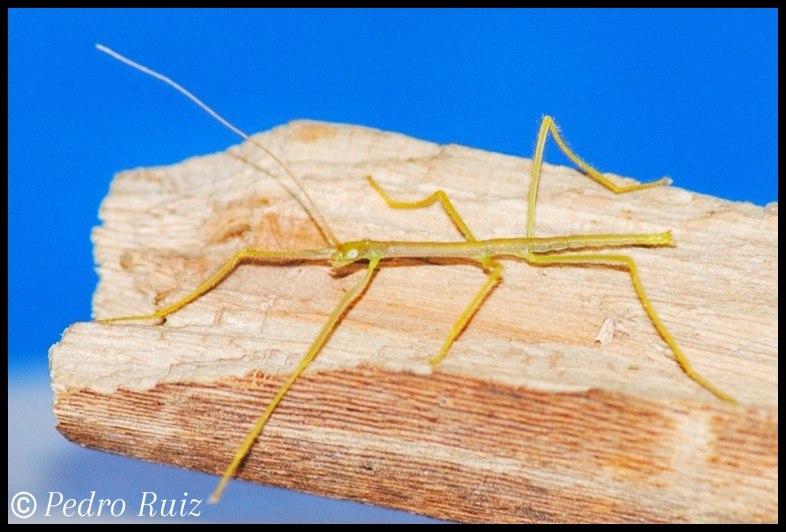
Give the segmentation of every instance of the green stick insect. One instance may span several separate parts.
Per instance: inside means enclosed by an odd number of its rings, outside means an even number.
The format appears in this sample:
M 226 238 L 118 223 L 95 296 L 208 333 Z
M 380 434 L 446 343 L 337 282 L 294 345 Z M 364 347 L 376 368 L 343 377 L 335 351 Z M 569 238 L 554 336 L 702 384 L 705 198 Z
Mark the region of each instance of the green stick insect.
M 354 263 L 368 263 L 363 277 L 338 303 L 302 360 L 278 391 L 237 450 L 210 499 L 212 503 L 219 500 L 226 485 L 250 451 L 274 411 L 301 374 L 317 356 L 349 306 L 362 295 L 371 281 L 374 271 L 392 259 L 455 259 L 476 262 L 487 275 L 486 281 L 452 327 L 440 351 L 428 363 L 437 366 L 503 275 L 502 258 L 521 259 L 533 265 L 549 265 L 606 266 L 619 268 L 628 272 L 639 300 L 657 331 L 669 346 L 677 362 L 687 376 L 723 401 L 736 404 L 735 400 L 695 371 L 647 297 L 633 259 L 624 254 L 602 254 L 592 251 L 602 248 L 622 248 L 634 246 L 661 247 L 674 245 L 670 231 L 652 234 L 571 235 L 552 237 L 534 236 L 534 215 L 545 144 L 550 133 L 564 154 L 596 182 L 615 193 L 620 194 L 670 184 L 670 179 L 664 178 L 653 182 L 628 186 L 618 186 L 583 161 L 567 147 L 551 117 L 545 115 L 539 129 L 533 161 L 528 200 L 527 228 L 525 237 L 480 240 L 475 237 L 444 191 L 438 190 L 421 201 L 401 202 L 390 198 L 370 175 L 365 178 L 392 209 L 417 209 L 439 203 L 463 237 L 463 241 L 443 242 L 378 241 L 368 239 L 344 242 L 338 239 L 299 180 L 276 155 L 220 116 L 195 96 L 172 80 L 124 57 L 99 44 L 99 50 L 169 85 L 190 99 L 226 127 L 261 150 L 281 166 L 304 199 L 304 205 L 328 244 L 325 248 L 287 251 L 247 248 L 233 254 L 217 272 L 182 299 L 151 314 L 103 319 L 101 323 L 160 320 L 184 307 L 214 288 L 242 263 L 290 260 L 329 262 L 336 270 Z

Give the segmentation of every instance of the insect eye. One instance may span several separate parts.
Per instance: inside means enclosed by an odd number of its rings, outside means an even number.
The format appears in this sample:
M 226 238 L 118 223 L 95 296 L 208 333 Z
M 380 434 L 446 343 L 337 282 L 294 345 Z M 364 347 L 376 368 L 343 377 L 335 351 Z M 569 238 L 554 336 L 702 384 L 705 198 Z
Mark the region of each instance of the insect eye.
M 355 260 L 358 256 L 358 250 L 355 248 L 351 248 L 353 249 L 348 250 L 346 254 L 346 258 L 350 260 Z

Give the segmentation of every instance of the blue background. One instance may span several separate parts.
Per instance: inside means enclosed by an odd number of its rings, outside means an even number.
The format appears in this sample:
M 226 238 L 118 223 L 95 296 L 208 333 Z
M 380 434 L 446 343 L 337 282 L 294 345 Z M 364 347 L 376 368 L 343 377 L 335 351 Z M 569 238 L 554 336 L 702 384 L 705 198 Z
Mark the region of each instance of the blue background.
M 360 124 L 435 141 L 530 157 L 541 115 L 552 114 L 575 150 L 599 169 L 648 181 L 669 174 L 680 187 L 733 200 L 764 204 L 777 200 L 777 10 L 607 11 L 287 11 L 11 10 L 8 14 L 8 317 L 9 390 L 20 382 L 45 382 L 47 350 L 69 324 L 90 319 L 90 299 L 96 284 L 89 234 L 97 219 L 97 209 L 114 173 L 127 168 L 175 163 L 194 155 L 220 151 L 239 140 L 170 88 L 94 50 L 100 42 L 177 80 L 246 132 L 254 133 L 300 118 Z M 246 506 L 208 514 L 210 519 L 365 520 L 407 519 L 406 514 L 335 509 L 309 515 L 314 499 L 299 499 L 291 514 L 265 514 L 265 501 L 252 488 Z M 161 485 L 180 473 L 142 464 L 137 475 L 160 476 Z M 552 144 L 546 156 L 550 162 L 565 163 Z M 99 458 L 70 457 L 59 462 L 84 459 L 87 468 Z M 212 489 L 213 478 L 204 478 L 204 494 Z M 9 441 L 13 429 L 9 408 Z

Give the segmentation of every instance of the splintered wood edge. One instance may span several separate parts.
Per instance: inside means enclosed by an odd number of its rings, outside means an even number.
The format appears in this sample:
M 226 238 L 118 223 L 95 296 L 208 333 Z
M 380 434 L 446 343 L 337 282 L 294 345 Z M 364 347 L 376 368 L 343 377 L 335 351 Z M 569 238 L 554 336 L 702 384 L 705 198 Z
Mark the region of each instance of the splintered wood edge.
M 667 250 L 631 250 L 657 309 L 700 372 L 744 404 L 737 409 L 721 403 L 682 374 L 645 317 L 624 273 L 602 268 L 535 268 L 507 263 L 504 278 L 436 371 L 424 362 L 438 350 L 447 330 L 483 280 L 474 267 L 447 265 L 385 268 L 335 331 L 330 342 L 278 408 L 237 476 L 242 479 L 462 521 L 777 521 L 777 203 L 764 208 L 707 198 L 669 187 L 616 197 L 568 169 L 546 166 L 536 226 L 542 234 L 673 231 L 678 245 Z M 163 326 L 74 324 L 50 353 L 58 430 L 77 443 L 129 456 L 220 474 L 258 415 L 308 347 L 328 313 L 358 274 L 332 279 L 321 266 L 241 267 L 218 289 L 174 315 Z M 181 166 L 120 174 L 102 208 L 103 225 L 94 235 L 101 282 L 94 301 L 97 318 L 145 312 L 178 299 L 243 246 L 292 249 L 324 246 L 309 219 L 273 179 L 263 179 L 238 157 L 277 172 L 245 145 L 231 153 L 185 161 Z M 411 179 L 388 192 L 400 199 L 418 199 L 436 187 L 445 188 L 478 238 L 522 234 L 529 161 L 452 146 L 445 147 L 354 126 L 297 122 L 257 137 L 300 175 L 339 237 L 455 240 L 455 232 L 438 209 L 389 212 L 361 178 L 371 173 L 386 187 Z M 464 298 L 439 296 L 456 290 Z

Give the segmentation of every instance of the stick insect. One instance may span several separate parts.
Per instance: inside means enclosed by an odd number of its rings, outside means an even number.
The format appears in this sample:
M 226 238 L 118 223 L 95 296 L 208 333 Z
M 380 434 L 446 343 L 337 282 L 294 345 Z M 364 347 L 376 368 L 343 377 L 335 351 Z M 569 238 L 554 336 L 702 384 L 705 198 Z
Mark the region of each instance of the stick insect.
M 617 195 L 669 184 L 668 178 L 642 184 L 619 186 L 580 159 L 564 142 L 553 119 L 546 115 L 542 120 L 536 142 L 528 198 L 526 236 L 480 240 L 475 237 L 444 191 L 438 190 L 425 199 L 409 202 L 398 201 L 390 197 L 370 175 L 366 177 L 369 184 L 392 209 L 419 209 L 439 203 L 460 233 L 464 240 L 449 242 L 380 241 L 367 239 L 343 242 L 336 236 L 300 181 L 276 155 L 223 118 L 191 93 L 172 80 L 99 44 L 99 50 L 169 85 L 187 97 L 226 127 L 261 150 L 281 167 L 303 198 L 303 204 L 328 245 L 324 248 L 285 251 L 253 248 L 242 249 L 231 256 L 217 272 L 180 300 L 148 315 L 125 316 L 98 320 L 102 323 L 161 320 L 199 298 L 227 278 L 239 264 L 250 262 L 305 261 L 328 262 L 337 270 L 356 263 L 368 263 L 363 277 L 337 304 L 306 354 L 278 391 L 239 447 L 211 497 L 211 503 L 219 500 L 226 485 L 248 454 L 274 411 L 301 374 L 318 355 L 347 310 L 367 290 L 376 269 L 395 259 L 446 259 L 472 262 L 481 268 L 487 276 L 485 282 L 457 319 L 440 350 L 429 362 L 433 367 L 439 364 L 502 277 L 502 258 L 519 259 L 533 265 L 607 266 L 627 271 L 639 300 L 656 330 L 670 348 L 678 364 L 688 377 L 725 402 L 736 404 L 735 400 L 708 381 L 694 370 L 673 336 L 658 315 L 645 292 L 634 260 L 628 255 L 597 253 L 600 248 L 651 247 L 674 246 L 670 231 L 650 234 L 631 234 L 571 235 L 552 237 L 537 237 L 534 233 L 534 215 L 546 139 L 551 134 L 563 153 L 590 178 Z

